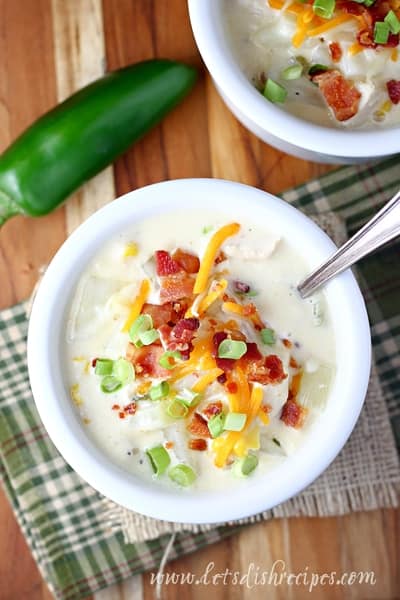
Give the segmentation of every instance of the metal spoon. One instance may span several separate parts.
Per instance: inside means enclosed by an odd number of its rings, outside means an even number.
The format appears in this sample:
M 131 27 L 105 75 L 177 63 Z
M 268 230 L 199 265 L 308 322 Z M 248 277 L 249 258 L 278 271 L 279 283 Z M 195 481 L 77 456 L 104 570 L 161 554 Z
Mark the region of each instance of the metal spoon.
M 305 298 L 312 294 L 315 290 L 333 277 L 351 266 L 360 259 L 382 246 L 400 234 L 400 190 L 390 201 L 349 240 L 335 252 L 332 256 L 298 284 L 297 288 L 301 296 Z

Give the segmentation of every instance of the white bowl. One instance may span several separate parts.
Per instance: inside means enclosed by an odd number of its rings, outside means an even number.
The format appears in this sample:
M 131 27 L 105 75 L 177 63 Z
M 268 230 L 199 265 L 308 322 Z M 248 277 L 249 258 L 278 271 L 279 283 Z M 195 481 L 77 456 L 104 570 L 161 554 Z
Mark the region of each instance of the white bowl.
M 253 133 L 267 143 L 289 154 L 312 161 L 334 163 L 359 163 L 389 156 L 400 152 L 400 126 L 395 128 L 376 128 L 372 130 L 343 130 L 320 126 L 296 117 L 278 106 L 267 101 L 254 87 L 240 69 L 235 60 L 224 30 L 221 0 L 188 0 L 191 23 L 196 42 L 202 57 L 223 99 L 235 116 Z
M 129 474 L 115 465 L 89 439 L 70 399 L 63 358 L 66 319 L 77 282 L 88 263 L 109 238 L 144 218 L 177 210 L 214 209 L 237 221 L 252 215 L 263 227 L 282 233 L 292 241 L 313 268 L 331 254 L 335 247 L 331 240 L 310 220 L 299 211 L 276 197 L 245 185 L 214 179 L 189 179 L 158 183 L 129 193 L 96 212 L 71 235 L 59 250 L 46 271 L 34 302 L 29 328 L 28 345 L 29 374 L 34 398 L 43 423 L 56 447 L 76 472 L 101 493 L 123 506 L 152 517 L 179 522 L 209 523 L 242 518 L 270 508 L 293 496 L 315 479 L 338 454 L 353 429 L 365 397 L 370 367 L 370 333 L 364 302 L 352 273 L 346 272 L 330 282 L 325 288 L 336 338 L 337 375 L 324 412 L 304 444 L 275 471 L 249 479 L 247 487 L 230 492 L 204 493 L 167 489 Z

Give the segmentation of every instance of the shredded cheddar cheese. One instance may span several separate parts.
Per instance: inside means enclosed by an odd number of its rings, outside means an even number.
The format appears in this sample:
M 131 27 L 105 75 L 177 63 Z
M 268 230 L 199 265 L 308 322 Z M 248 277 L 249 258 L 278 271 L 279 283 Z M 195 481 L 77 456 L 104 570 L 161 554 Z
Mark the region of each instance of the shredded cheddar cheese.
M 208 309 L 223 293 L 227 287 L 227 280 L 223 279 L 219 281 L 215 280 L 211 283 L 210 288 L 208 293 L 202 301 L 199 306 L 198 310 L 198 314 L 201 315 L 208 310 Z
M 138 295 L 132 305 L 127 319 L 123 327 L 122 332 L 128 332 L 134 321 L 139 316 L 143 306 L 147 299 L 148 295 L 150 291 L 150 283 L 148 279 L 144 279 L 141 284 Z
M 325 32 L 338 26 L 344 23 L 352 20 L 355 18 L 354 15 L 349 14 L 341 14 L 325 23 L 314 28 L 309 30 L 306 34 L 310 37 L 318 36 Z
M 348 54 L 352 56 L 357 54 L 361 52 L 365 49 L 359 42 L 354 42 L 348 49 Z
M 198 380 L 192 389 L 196 393 L 202 393 L 212 382 L 216 380 L 219 375 L 223 374 L 223 369 L 216 368 L 209 371 Z
M 199 271 L 196 278 L 194 286 L 194 294 L 202 293 L 206 288 L 209 275 L 213 266 L 218 250 L 227 238 L 238 233 L 240 229 L 240 225 L 237 223 L 232 223 L 222 227 L 217 231 L 214 234 L 209 242 L 202 260 Z
M 124 258 L 128 257 L 132 257 L 137 256 L 138 252 L 138 247 L 136 243 L 132 242 L 126 245 L 123 256 L 124 256 Z

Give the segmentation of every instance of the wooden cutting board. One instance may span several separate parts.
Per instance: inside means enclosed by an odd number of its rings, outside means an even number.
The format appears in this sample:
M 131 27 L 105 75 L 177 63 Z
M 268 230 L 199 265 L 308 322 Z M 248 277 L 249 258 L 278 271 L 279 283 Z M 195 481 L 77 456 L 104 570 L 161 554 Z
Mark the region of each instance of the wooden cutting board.
M 197 66 L 202 75 L 192 95 L 141 142 L 70 200 L 67 207 L 39 220 L 16 218 L 6 224 L 0 234 L 0 307 L 9 306 L 29 295 L 38 276 L 39 267 L 49 261 L 69 231 L 96 207 L 118 195 L 146 184 L 170 178 L 195 177 L 219 177 L 247 183 L 272 192 L 277 192 L 323 173 L 328 167 L 299 160 L 279 152 L 264 144 L 244 129 L 224 106 L 203 66 L 191 33 L 185 0 L 0 0 L 0 152 L 4 149 L 30 122 L 80 86 L 102 74 L 105 68 L 113 69 L 132 62 L 156 56 L 179 59 Z M 235 537 L 168 564 L 167 572 L 192 572 L 201 577 L 210 561 L 214 563 L 213 573 L 224 573 L 226 569 L 246 574 L 252 563 L 261 570 L 269 570 L 275 560 L 284 561 L 287 572 L 311 571 L 318 572 L 375 570 L 377 581 L 376 586 L 356 585 L 345 588 L 317 588 L 310 594 L 307 588 L 288 585 L 250 588 L 230 585 L 166 586 L 163 598 L 209 599 L 301 599 L 306 598 L 395 600 L 400 594 L 398 566 L 400 562 L 398 513 L 391 509 L 334 518 L 317 519 L 304 518 L 276 520 L 248 527 Z M 0 493 L 0 600 L 47 599 L 52 597 L 40 576 L 5 498 Z M 147 574 L 96 594 L 96 600 L 132 600 L 154 598 L 154 589 Z

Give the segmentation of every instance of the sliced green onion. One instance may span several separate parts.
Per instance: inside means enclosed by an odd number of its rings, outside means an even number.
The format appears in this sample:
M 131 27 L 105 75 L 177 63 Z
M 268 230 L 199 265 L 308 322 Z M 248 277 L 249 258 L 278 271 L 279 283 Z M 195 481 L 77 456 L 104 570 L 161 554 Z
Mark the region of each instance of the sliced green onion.
M 161 357 L 159 361 L 159 365 L 166 369 L 170 370 L 174 368 L 177 364 L 183 360 L 182 355 L 179 351 L 166 351 Z
M 201 394 L 185 388 L 176 396 L 176 400 L 184 404 L 190 408 L 197 406 L 202 399 L 203 395 Z
M 143 332 L 139 334 L 139 342 L 141 342 L 141 344 L 146 346 L 151 344 L 155 341 L 159 339 L 159 334 L 157 330 L 155 329 L 150 329 L 150 330 Z
M 311 66 L 308 71 L 308 75 L 312 76 L 318 73 L 328 71 L 329 69 L 329 67 L 325 65 L 317 63 Z
M 129 361 L 124 358 L 120 358 L 114 362 L 112 371 L 112 375 L 116 377 L 124 385 L 134 380 L 135 378 L 135 373 L 133 365 Z
M 286 68 L 282 71 L 281 76 L 284 80 L 296 80 L 300 78 L 303 72 L 303 67 L 301 64 L 297 63 Z
M 241 341 L 234 340 L 228 339 L 224 339 L 220 344 L 218 348 L 218 358 L 240 359 L 247 351 L 247 346 L 245 342 Z
M 122 385 L 121 381 L 117 378 L 111 375 L 106 375 L 102 380 L 100 385 L 101 389 L 104 393 L 112 393 L 118 390 L 122 387 Z
M 223 432 L 224 428 L 225 415 L 223 413 L 219 413 L 219 414 L 212 417 L 208 422 L 208 428 L 212 438 L 216 438 L 217 437 Z
M 159 384 L 151 387 L 149 391 L 149 393 L 150 399 L 154 401 L 159 400 L 167 396 L 168 396 L 170 390 L 169 385 L 166 381 L 164 381 Z
M 268 78 L 263 91 L 263 95 L 270 101 L 274 103 L 284 103 L 287 96 L 287 92 L 285 88 L 270 78 Z
M 112 373 L 114 361 L 110 359 L 105 359 L 97 358 L 96 361 L 95 370 L 95 374 L 101 376 L 109 375 Z
M 136 318 L 131 327 L 129 331 L 129 336 L 132 342 L 135 343 L 140 342 L 140 334 L 152 329 L 153 327 L 153 321 L 151 316 L 147 314 L 141 314 Z
M 400 21 L 397 16 L 392 9 L 387 14 L 384 19 L 384 21 L 388 26 L 390 30 L 393 34 L 396 34 L 400 33 Z
M 202 229 L 202 233 L 205 235 L 211 232 L 214 228 L 213 226 L 204 226 Z
M 146 451 L 151 463 L 153 470 L 156 475 L 160 475 L 164 473 L 168 467 L 171 461 L 170 457 L 166 449 L 161 445 L 152 448 Z
M 270 328 L 265 328 L 260 331 L 260 333 L 263 344 L 268 345 L 272 345 L 275 343 L 276 339 L 276 335 L 274 331 Z
M 387 43 L 389 36 L 390 31 L 389 26 L 386 22 L 377 22 L 375 23 L 374 32 L 374 42 L 378 44 L 383 44 Z
M 196 475 L 192 468 L 187 465 L 183 464 L 179 464 L 169 469 L 168 475 L 172 481 L 176 483 L 181 486 L 186 487 L 190 486 L 195 480 L 197 476 Z
M 331 19 L 334 13 L 336 4 L 335 0 L 314 0 L 313 7 L 313 12 L 317 15 L 323 18 L 327 19 Z
M 241 431 L 245 425 L 247 417 L 247 415 L 243 413 L 236 413 L 232 412 L 227 414 L 225 419 L 223 429 L 229 431 Z
M 372 6 L 375 2 L 375 0 L 364 0 L 364 2 L 363 2 L 366 7 L 368 7 Z
M 166 413 L 172 418 L 177 419 L 182 419 L 186 417 L 190 409 L 185 404 L 181 402 L 176 398 L 169 402 Z
M 256 455 L 252 454 L 248 454 L 247 456 L 235 462 L 233 469 L 234 474 L 239 477 L 246 477 L 254 471 L 258 464 L 258 459 Z

